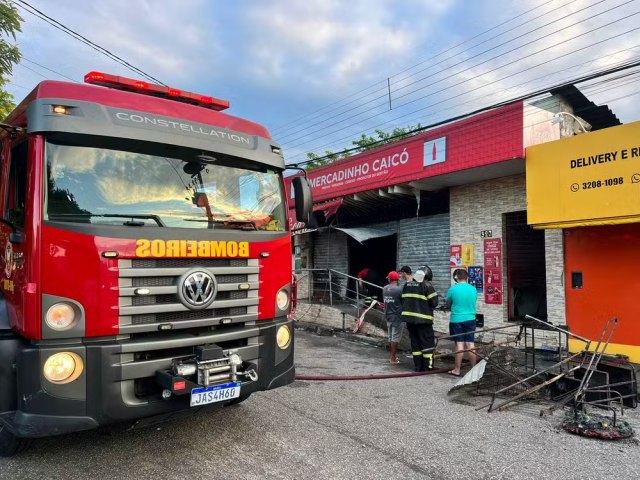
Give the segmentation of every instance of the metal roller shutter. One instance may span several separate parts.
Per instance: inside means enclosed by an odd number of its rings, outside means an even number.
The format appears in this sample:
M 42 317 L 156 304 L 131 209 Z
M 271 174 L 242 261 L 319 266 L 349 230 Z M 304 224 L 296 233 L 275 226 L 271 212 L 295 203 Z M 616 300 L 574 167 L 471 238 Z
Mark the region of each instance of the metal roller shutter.
M 440 295 L 444 295 L 450 286 L 449 252 L 450 236 L 450 218 L 448 213 L 430 216 L 399 220 L 398 249 L 398 266 L 409 265 L 414 269 L 419 266 L 426 264 L 430 266 L 434 275 L 433 285 Z
M 345 233 L 331 229 L 313 232 L 312 236 L 314 248 L 313 259 L 313 269 L 331 269 L 345 273 L 349 271 L 349 262 L 347 241 L 348 237 Z M 346 282 L 344 277 L 339 277 L 333 281 L 340 285 L 334 285 L 334 292 L 345 297 L 346 293 Z M 329 277 L 318 272 L 314 272 L 314 283 L 318 289 L 321 283 L 327 284 Z

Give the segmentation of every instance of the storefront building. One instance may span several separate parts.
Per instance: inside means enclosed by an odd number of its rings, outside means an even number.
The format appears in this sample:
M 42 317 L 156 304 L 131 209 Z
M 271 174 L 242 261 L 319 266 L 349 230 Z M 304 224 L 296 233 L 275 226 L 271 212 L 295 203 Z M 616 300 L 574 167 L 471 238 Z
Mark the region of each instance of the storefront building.
M 573 135 L 576 127 L 570 121 L 555 125 L 551 121 L 558 112 L 577 113 L 583 118 L 597 110 L 599 121 L 594 117 L 587 120 L 597 128 L 618 124 L 617 118 L 605 107 L 596 107 L 572 87 L 534 103 L 517 103 L 457 122 L 309 171 L 308 175 L 314 195 L 317 225 L 295 238 L 306 268 L 333 269 L 354 276 L 363 268 L 373 268 L 384 274 L 403 265 L 414 267 L 427 264 L 434 270 L 434 287 L 443 297 L 451 283 L 455 268 L 466 268 L 479 293 L 478 312 L 484 314 L 487 326 L 517 319 L 528 313 L 561 324 L 565 322 L 564 251 L 562 231 L 557 229 L 533 229 L 527 222 L 527 187 L 525 153 L 527 147 Z M 439 311 L 435 329 L 446 331 L 447 315 Z
M 627 355 L 633 363 L 640 363 L 640 325 L 638 319 L 640 292 L 640 280 L 634 273 L 640 262 L 640 121 L 537 146 L 527 149 L 527 182 L 528 224 L 547 233 L 556 232 L 562 237 L 564 252 L 563 286 L 566 300 L 566 319 L 571 331 L 593 340 L 599 339 L 606 321 L 615 317 L 618 323 L 606 353 Z M 583 348 L 582 342 L 573 341 L 571 346 L 575 351 Z

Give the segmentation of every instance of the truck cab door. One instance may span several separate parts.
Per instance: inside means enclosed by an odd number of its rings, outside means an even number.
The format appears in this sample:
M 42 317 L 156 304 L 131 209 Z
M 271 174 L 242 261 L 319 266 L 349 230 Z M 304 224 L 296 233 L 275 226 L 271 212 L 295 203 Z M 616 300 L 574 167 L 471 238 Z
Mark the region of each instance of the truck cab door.
M 24 309 L 21 287 L 25 284 L 24 259 L 26 248 L 25 243 L 25 229 L 27 194 L 28 140 L 24 139 L 13 144 L 10 149 L 4 148 L 3 174 L 4 182 L 0 228 L 0 292 L 5 301 L 8 319 L 11 326 L 16 327 L 18 331 L 22 330 L 19 319 L 23 317 Z

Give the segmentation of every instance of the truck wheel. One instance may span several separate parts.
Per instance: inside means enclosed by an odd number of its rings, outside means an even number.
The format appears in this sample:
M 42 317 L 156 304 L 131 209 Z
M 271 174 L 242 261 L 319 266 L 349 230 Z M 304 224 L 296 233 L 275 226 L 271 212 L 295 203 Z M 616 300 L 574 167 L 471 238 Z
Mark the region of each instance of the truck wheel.
M 246 395 L 241 395 L 241 396 L 232 400 L 225 405 L 226 406 L 230 406 L 237 405 L 243 402 L 250 397 L 251 393 L 250 393 Z
M 3 424 L 0 424 L 0 457 L 9 457 L 27 448 L 30 443 L 30 439 L 17 437 L 10 432 Z

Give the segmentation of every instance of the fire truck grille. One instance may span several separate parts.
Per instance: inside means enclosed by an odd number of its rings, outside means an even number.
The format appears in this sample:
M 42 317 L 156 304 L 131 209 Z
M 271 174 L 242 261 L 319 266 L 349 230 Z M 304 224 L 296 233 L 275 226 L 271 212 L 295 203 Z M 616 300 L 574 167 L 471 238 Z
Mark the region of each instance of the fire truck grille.
M 212 268 L 213 267 L 247 267 L 249 260 L 243 259 L 172 259 L 136 259 L 132 260 L 132 268 L 141 269 L 166 268 L 181 268 L 188 269 L 196 267 Z
M 118 261 L 119 287 L 119 324 L 121 333 L 137 333 L 158 331 L 161 324 L 168 324 L 169 330 L 190 329 L 257 321 L 258 307 L 259 265 L 257 259 L 196 259 L 122 259 Z M 203 270 L 215 278 L 218 288 L 212 303 L 203 309 L 191 310 L 180 294 L 185 274 L 194 269 Z
M 137 287 L 171 286 L 175 284 L 177 278 L 171 277 L 134 277 L 132 280 L 132 286 Z M 215 276 L 218 284 L 236 283 L 246 283 L 248 280 L 248 275 L 243 275 L 224 274 Z
M 235 307 L 231 308 L 225 308 L 206 310 L 171 313 L 164 313 L 156 315 L 136 315 L 133 319 L 133 324 L 135 325 L 161 323 L 166 323 L 177 322 L 187 320 L 198 320 L 207 319 L 215 317 L 230 317 L 248 314 L 247 313 L 247 307 Z
M 168 294 L 166 295 L 144 296 L 132 297 L 132 306 L 160 304 L 169 304 L 178 302 L 176 294 Z M 217 293 L 216 300 L 235 300 L 248 298 L 248 290 L 242 291 L 222 291 Z

